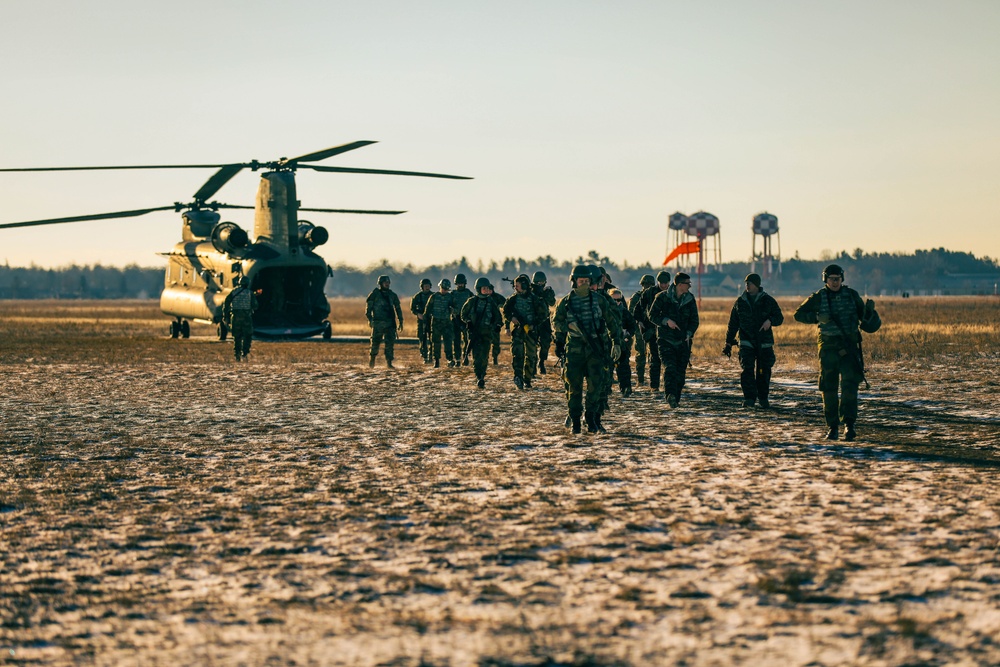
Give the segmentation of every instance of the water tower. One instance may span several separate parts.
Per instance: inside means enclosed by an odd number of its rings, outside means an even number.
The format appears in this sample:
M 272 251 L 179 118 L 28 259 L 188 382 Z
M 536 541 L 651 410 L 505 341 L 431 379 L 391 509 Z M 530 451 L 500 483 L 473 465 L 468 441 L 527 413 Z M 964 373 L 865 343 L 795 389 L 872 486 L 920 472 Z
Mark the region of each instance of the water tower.
M 721 226 L 718 217 L 705 211 L 700 211 L 688 217 L 687 221 L 686 232 L 689 237 L 697 237 L 699 244 L 697 274 L 699 276 L 697 293 L 699 301 L 701 297 L 701 277 L 705 271 L 706 264 L 712 262 L 718 270 L 721 260 Z
M 667 253 L 681 244 L 686 233 L 687 223 L 688 217 L 684 214 L 679 212 L 675 212 L 668 217 L 668 228 Z M 680 267 L 680 255 L 675 261 L 675 268 Z
M 752 228 L 753 234 L 751 271 L 756 273 L 756 264 L 759 259 L 762 265 L 760 273 L 765 281 L 775 274 L 775 268 L 779 274 L 781 270 L 780 261 L 780 240 L 778 224 L 778 220 L 776 216 L 767 212 L 763 212 L 756 215 L 753 219 Z M 772 247 L 772 237 L 778 241 L 778 252 L 774 253 Z M 757 250 L 757 236 L 762 238 L 762 248 L 759 254 Z

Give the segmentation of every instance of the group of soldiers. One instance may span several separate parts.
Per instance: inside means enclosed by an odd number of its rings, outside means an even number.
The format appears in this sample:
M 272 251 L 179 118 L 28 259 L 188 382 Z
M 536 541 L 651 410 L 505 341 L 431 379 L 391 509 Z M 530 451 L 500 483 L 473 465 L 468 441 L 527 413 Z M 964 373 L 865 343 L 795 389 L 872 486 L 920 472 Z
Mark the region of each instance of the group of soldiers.
M 546 362 L 552 342 L 562 370 L 568 408 L 566 424 L 574 432 L 604 433 L 602 418 L 609 406 L 609 396 L 616 381 L 623 397 L 633 394 L 631 359 L 634 345 L 638 386 L 643 386 L 648 375 L 650 391 L 661 394 L 669 409 L 680 406 L 694 338 L 700 323 L 697 302 L 691 292 L 691 278 L 687 273 L 644 275 L 628 303 L 602 266 L 577 265 L 570 274 L 571 291 L 558 301 L 543 272 L 513 278 L 514 295 L 504 299 L 485 276 L 478 278 L 470 291 L 464 274 L 456 274 L 454 292 L 448 279 L 442 279 L 433 293 L 430 279 L 422 279 L 419 292 L 411 298 L 410 310 L 417 318 L 421 358 L 439 368 L 443 351 L 449 367 L 468 365 L 470 353 L 478 387 L 484 387 L 489 358 L 497 366 L 502 329 L 509 331 L 514 383 L 519 389 L 530 389 L 536 373 L 546 374 Z M 856 438 L 857 389 L 864 376 L 860 331 L 875 332 L 881 323 L 873 303 L 843 284 L 843 268 L 830 264 L 823 273 L 824 287 L 805 300 L 794 313 L 796 321 L 819 325 L 820 382 L 829 439 L 838 439 L 840 424 L 846 425 L 845 440 Z M 745 289 L 732 306 L 722 353 L 730 358 L 734 347 L 738 347 L 744 407 L 769 409 L 770 378 L 775 361 L 773 328 L 784 323 L 778 302 L 763 290 L 759 274 L 751 273 L 745 277 Z M 385 346 L 386 363 L 391 369 L 396 331 L 402 331 L 403 313 L 388 276 L 379 276 L 377 288 L 368 296 L 366 314 L 372 331 L 369 365 L 373 367 L 381 345 Z

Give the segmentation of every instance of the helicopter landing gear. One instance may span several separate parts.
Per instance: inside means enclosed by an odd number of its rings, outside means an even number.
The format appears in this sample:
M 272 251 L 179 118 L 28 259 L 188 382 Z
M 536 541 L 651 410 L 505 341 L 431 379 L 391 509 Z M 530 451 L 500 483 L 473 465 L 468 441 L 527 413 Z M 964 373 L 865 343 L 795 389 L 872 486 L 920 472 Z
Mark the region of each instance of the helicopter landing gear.
M 169 329 L 169 334 L 171 338 L 176 339 L 179 337 L 186 339 L 190 337 L 190 325 L 188 321 L 179 318 L 171 323 Z
M 220 322 L 217 327 L 218 339 L 220 341 L 226 341 L 228 336 L 229 330 L 227 326 L 224 322 Z
M 322 334 L 323 339 L 328 340 L 332 337 L 332 324 L 327 320 L 324 324 L 324 328 Z

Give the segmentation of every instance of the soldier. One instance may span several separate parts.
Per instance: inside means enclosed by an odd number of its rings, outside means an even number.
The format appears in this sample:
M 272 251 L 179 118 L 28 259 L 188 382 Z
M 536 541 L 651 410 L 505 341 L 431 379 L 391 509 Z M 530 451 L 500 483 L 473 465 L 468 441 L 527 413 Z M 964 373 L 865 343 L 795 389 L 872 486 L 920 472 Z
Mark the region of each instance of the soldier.
M 497 323 L 494 327 L 491 337 L 491 345 L 492 361 L 493 365 L 498 365 L 498 360 L 501 349 L 501 340 L 500 333 L 503 327 L 503 323 Z M 502 294 L 496 293 L 494 284 L 490 283 L 489 288 L 490 297 L 501 311 L 507 300 Z
M 615 370 L 617 376 L 619 389 L 623 397 L 629 397 L 633 392 L 631 378 L 631 371 L 630 362 L 632 342 L 636 329 L 636 321 L 626 306 L 623 293 L 617 288 L 610 290 L 610 295 L 618 308 L 621 321 L 622 336 L 621 353 L 616 363 Z
M 487 277 L 479 277 L 474 284 L 476 296 L 466 301 L 461 312 L 461 319 L 467 326 L 470 341 L 463 355 L 467 359 L 470 346 L 473 359 L 473 366 L 479 388 L 484 388 L 493 332 L 498 331 L 502 321 L 502 315 L 496 303 L 493 299 L 491 286 Z
M 776 300 L 761 288 L 761 277 L 754 272 L 745 277 L 746 290 L 736 300 L 731 311 L 723 354 L 731 359 L 732 347 L 736 345 L 737 332 L 739 337 L 739 360 L 742 370 L 740 380 L 744 398 L 743 407 L 751 408 L 757 400 L 762 409 L 769 409 L 769 387 L 772 367 L 775 363 L 773 327 L 783 324 L 783 315 Z
M 837 441 L 840 422 L 846 425 L 845 440 L 852 441 L 857 437 L 855 428 L 858 406 L 858 385 L 864 378 L 864 367 L 860 330 L 870 333 L 877 331 L 881 324 L 872 300 L 863 301 L 858 292 L 844 285 L 844 271 L 839 265 L 831 264 L 825 268 L 822 276 L 825 286 L 802 302 L 793 315 L 795 320 L 806 324 L 818 324 L 818 349 L 820 365 L 819 388 L 822 393 L 825 419 L 829 428 L 826 438 Z M 838 384 L 840 393 L 838 402 Z
M 691 278 L 687 273 L 679 273 L 675 276 L 673 286 L 657 294 L 647 314 L 648 320 L 656 326 L 656 336 L 659 358 L 663 367 L 663 385 L 666 401 L 670 408 L 677 408 L 685 382 L 687 367 L 690 359 L 693 337 L 699 326 L 699 316 L 696 300 L 690 292 Z
M 640 288 L 629 298 L 628 308 L 634 319 L 637 327 L 634 337 L 634 344 L 636 364 L 636 371 L 638 386 L 643 386 L 645 382 L 645 374 L 647 354 L 647 342 L 643 334 L 643 329 L 645 325 L 645 317 L 638 308 L 644 289 L 654 286 L 656 282 L 653 276 L 645 273 L 640 280 Z
M 403 318 L 399 298 L 390 288 L 391 281 L 388 276 L 383 275 L 378 277 L 378 286 L 368 295 L 366 303 L 366 315 L 369 325 L 372 330 L 371 337 L 369 368 L 373 367 L 381 344 L 384 338 L 386 363 L 388 368 L 393 368 L 394 346 L 397 331 L 401 332 L 403 327 Z
M 609 294 L 609 289 L 618 289 L 613 287 L 610 277 L 602 266 L 590 266 L 591 280 L 591 288 L 599 297 L 605 301 L 608 307 L 608 318 L 615 320 L 614 325 L 620 332 L 622 321 L 622 316 Z M 614 381 L 614 371 L 615 365 L 620 357 L 615 355 L 608 365 L 608 370 L 604 387 L 601 393 L 601 398 L 598 416 L 602 416 L 609 409 L 609 398 Z M 614 340 L 618 345 L 620 351 L 620 339 Z M 599 432 L 606 432 L 601 424 Z
M 648 312 L 657 295 L 670 289 L 671 285 L 671 274 L 663 269 L 656 276 L 656 284 L 644 291 L 636 310 L 641 313 L 644 328 L 643 334 L 647 344 L 648 376 L 651 392 L 658 392 L 660 388 L 661 370 L 661 361 L 658 344 L 656 339 L 658 328 L 648 317 Z
M 467 277 L 459 272 L 455 277 L 455 290 L 451 293 L 454 304 L 453 327 L 453 339 L 454 359 L 462 364 L 463 354 L 469 339 L 469 333 L 464 323 L 461 319 L 461 310 L 467 300 L 474 296 L 473 292 L 467 288 Z M 468 365 L 467 357 L 463 364 Z
M 530 278 L 523 274 L 514 279 L 515 294 L 508 299 L 503 308 L 503 313 L 511 329 L 511 351 L 515 385 L 520 389 L 531 388 L 531 382 L 538 366 L 538 327 L 548 318 L 548 310 L 543 300 L 532 292 Z
M 439 291 L 429 297 L 425 310 L 425 319 L 429 319 L 434 361 L 434 368 L 440 368 L 441 349 L 443 344 L 449 367 L 457 365 L 453 355 L 453 343 L 454 329 L 452 321 L 454 310 L 454 304 L 450 290 L 452 284 L 446 277 L 439 282 Z
M 621 332 L 616 327 L 617 318 L 610 313 L 612 306 L 590 289 L 591 275 L 587 266 L 579 265 L 574 268 L 570 278 L 574 289 L 557 303 L 553 323 L 556 355 L 563 360 L 569 412 L 573 433 L 581 433 L 581 415 L 585 415 L 589 433 L 596 433 L 602 430 L 600 411 L 603 391 L 614 353 Z M 583 389 L 584 378 L 587 383 L 586 401 L 584 406 Z
M 539 340 L 539 346 L 538 351 L 539 355 L 538 372 L 542 374 L 546 374 L 545 362 L 547 359 L 552 340 L 552 332 L 550 319 L 551 308 L 555 306 L 556 298 L 554 290 L 546 285 L 547 279 L 545 273 L 537 270 L 532 277 L 532 292 L 546 304 L 546 317 L 544 322 L 538 326 Z
M 420 348 L 420 353 L 424 363 L 429 363 L 433 360 L 430 349 L 429 320 L 425 319 L 424 311 L 428 300 L 432 294 L 431 289 L 431 282 L 429 278 L 425 278 L 420 281 L 420 291 L 411 298 L 410 305 L 410 309 L 417 319 L 417 332 Z
M 229 328 L 233 336 L 235 360 L 239 361 L 247 359 L 251 346 L 253 334 L 253 321 L 252 316 L 258 305 L 256 296 L 250 288 L 249 279 L 245 276 L 241 276 L 236 287 L 225 298 L 223 309 L 223 320 Z

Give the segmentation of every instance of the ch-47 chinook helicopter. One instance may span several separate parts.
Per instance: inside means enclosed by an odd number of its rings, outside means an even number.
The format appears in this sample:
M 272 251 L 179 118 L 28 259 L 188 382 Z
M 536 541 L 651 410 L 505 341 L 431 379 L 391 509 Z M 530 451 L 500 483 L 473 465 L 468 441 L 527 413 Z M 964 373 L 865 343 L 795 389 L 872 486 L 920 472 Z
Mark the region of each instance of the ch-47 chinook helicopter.
M 297 216 L 300 211 L 338 213 L 396 215 L 405 211 L 310 208 L 299 207 L 294 174 L 299 167 L 325 172 L 383 174 L 458 179 L 470 177 L 410 171 L 308 165 L 376 142 L 358 141 L 292 158 L 281 158 L 275 161 L 202 165 L 152 165 L 0 169 L 0 172 L 146 169 L 218 168 L 194 195 L 192 202 L 144 209 L 1 224 L 0 229 L 139 216 L 154 212 L 171 210 L 182 213 L 182 240 L 166 256 L 168 260 L 160 303 L 161 310 L 173 319 L 168 330 L 173 338 L 190 336 L 190 321 L 215 324 L 221 341 L 229 335 L 222 317 L 224 299 L 242 276 L 258 294 L 258 309 L 254 315 L 254 336 L 265 338 L 304 338 L 319 335 L 330 339 L 332 331 L 328 317 L 330 308 L 323 290 L 330 270 L 325 260 L 313 251 L 329 239 L 327 230 Z M 262 170 L 255 206 L 232 205 L 208 200 L 242 169 Z M 255 209 L 253 239 L 234 222 L 222 221 L 218 209 Z

